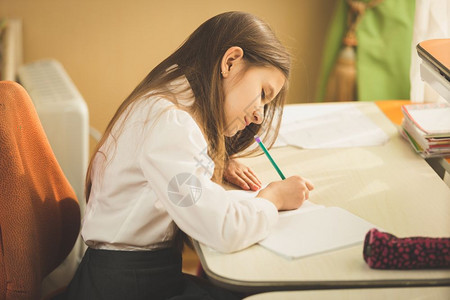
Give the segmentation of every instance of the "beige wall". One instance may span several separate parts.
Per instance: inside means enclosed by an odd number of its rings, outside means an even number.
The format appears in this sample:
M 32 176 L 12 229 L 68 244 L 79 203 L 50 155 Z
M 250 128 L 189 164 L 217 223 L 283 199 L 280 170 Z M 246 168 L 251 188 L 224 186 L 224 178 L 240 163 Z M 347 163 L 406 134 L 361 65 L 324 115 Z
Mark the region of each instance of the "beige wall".
M 139 0 L 0 0 L 0 17 L 17 17 L 23 19 L 24 57 L 25 63 L 44 58 L 55 58 L 63 64 L 88 104 L 90 112 L 90 124 L 102 132 L 115 111 L 121 102 L 147 73 L 163 59 L 175 50 L 194 29 L 207 19 L 221 12 L 233 10 L 247 11 L 256 14 L 270 24 L 284 44 L 290 49 L 294 59 L 290 89 L 288 97 L 288 102 L 309 102 L 313 100 L 326 30 L 329 23 L 336 0 L 231 0 L 219 1 L 197 0 L 169 0 L 163 1 Z

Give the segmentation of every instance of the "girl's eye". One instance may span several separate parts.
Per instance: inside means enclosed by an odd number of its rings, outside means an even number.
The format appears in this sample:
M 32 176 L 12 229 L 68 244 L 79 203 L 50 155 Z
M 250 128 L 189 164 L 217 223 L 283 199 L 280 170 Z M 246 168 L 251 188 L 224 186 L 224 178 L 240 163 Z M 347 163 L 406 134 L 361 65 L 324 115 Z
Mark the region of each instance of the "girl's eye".
M 261 99 L 263 99 L 264 100 L 266 96 L 265 93 L 264 88 L 261 93 Z

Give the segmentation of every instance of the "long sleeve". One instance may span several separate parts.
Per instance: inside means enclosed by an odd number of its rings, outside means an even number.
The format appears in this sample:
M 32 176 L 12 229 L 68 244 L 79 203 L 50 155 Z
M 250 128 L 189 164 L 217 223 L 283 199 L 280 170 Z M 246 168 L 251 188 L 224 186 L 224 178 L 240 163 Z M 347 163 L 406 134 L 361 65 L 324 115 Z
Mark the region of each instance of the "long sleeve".
M 187 112 L 176 109 L 169 109 L 164 112 L 149 125 L 145 137 L 140 163 L 144 176 L 148 181 L 157 198 L 165 208 L 168 214 L 181 230 L 193 238 L 222 252 L 231 252 L 245 248 L 257 242 L 267 236 L 273 226 L 277 222 L 278 214 L 276 207 L 268 200 L 260 198 L 254 198 L 242 193 L 242 197 L 236 197 L 236 193 L 232 193 L 225 190 L 219 185 L 210 180 L 214 166 L 206 152 L 207 145 L 201 131 L 193 119 Z

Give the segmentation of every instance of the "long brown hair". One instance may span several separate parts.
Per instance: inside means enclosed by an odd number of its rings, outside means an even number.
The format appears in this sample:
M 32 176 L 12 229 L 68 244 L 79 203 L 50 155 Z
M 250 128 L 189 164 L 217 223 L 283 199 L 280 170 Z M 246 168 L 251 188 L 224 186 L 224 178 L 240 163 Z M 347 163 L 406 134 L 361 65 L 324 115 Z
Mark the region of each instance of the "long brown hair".
M 271 147 L 278 133 L 286 92 L 286 84 L 274 100 L 264 107 L 264 122 L 260 125 L 252 124 L 231 138 L 226 138 L 224 134 L 225 129 L 224 100 L 220 69 L 221 60 L 226 51 L 233 46 L 241 47 L 244 52 L 244 60 L 248 66 L 273 66 L 279 69 L 286 77 L 286 82 L 289 77 L 290 67 L 290 56 L 266 23 L 251 14 L 242 12 L 227 12 L 218 15 L 208 20 L 198 27 L 178 49 L 153 69 L 122 103 L 108 125 L 103 136 L 96 147 L 93 158 L 98 153 L 118 120 L 132 103 L 151 92 L 166 95 L 171 93 L 166 87 L 171 82 L 183 76 L 186 77 L 194 94 L 195 100 L 190 110 L 197 117 L 208 144 L 208 153 L 215 163 L 214 180 L 221 183 L 223 174 L 223 168 L 227 159 L 232 155 L 237 154 L 246 149 L 253 141 L 254 135 L 265 129 L 262 138 Z M 93 157 L 91 160 L 87 171 L 85 195 L 88 202 L 91 188 L 91 173 Z M 171 100 L 176 102 L 176 95 L 172 95 Z M 271 125 L 275 117 L 276 122 L 275 127 Z M 111 136 L 116 140 L 118 136 Z M 275 128 L 269 132 L 269 128 Z

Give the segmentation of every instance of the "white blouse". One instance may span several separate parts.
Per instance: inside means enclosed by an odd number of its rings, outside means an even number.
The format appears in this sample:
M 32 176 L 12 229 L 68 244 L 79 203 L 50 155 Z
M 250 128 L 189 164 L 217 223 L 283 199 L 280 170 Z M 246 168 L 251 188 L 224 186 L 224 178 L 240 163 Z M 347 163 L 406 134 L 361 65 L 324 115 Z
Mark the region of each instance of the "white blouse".
M 90 197 L 83 220 L 82 237 L 88 246 L 99 249 L 130 250 L 145 250 L 163 247 L 173 239 L 176 228 L 175 224 L 189 236 L 219 251 L 226 252 L 236 251 L 247 247 L 266 237 L 278 219 L 278 213 L 274 204 L 264 198 L 255 198 L 246 194 L 227 191 L 219 185 L 211 181 L 214 165 L 207 153 L 207 144 L 202 132 L 194 120 L 186 111 L 175 108 L 172 103 L 164 99 L 143 99 L 135 103 L 121 129 L 118 121 L 112 131 L 117 134 L 115 139 L 110 135 L 100 150 L 105 154 L 97 153 L 94 159 L 92 171 L 92 185 Z

